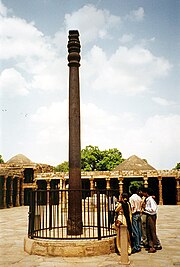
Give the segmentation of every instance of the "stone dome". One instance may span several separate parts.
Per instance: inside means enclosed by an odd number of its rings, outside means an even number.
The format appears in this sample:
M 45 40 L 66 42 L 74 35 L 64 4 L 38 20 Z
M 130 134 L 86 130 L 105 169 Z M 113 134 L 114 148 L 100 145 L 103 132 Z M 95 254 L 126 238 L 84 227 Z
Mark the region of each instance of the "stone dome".
M 148 164 L 145 160 L 140 158 L 135 155 L 134 155 L 130 157 L 117 166 L 114 170 L 117 171 L 145 171 L 156 170 L 155 168 Z
M 8 160 L 6 163 L 12 165 L 10 164 L 24 165 L 29 164 L 27 165 L 32 164 L 34 163 L 28 158 L 22 154 L 19 154 L 15 156 Z

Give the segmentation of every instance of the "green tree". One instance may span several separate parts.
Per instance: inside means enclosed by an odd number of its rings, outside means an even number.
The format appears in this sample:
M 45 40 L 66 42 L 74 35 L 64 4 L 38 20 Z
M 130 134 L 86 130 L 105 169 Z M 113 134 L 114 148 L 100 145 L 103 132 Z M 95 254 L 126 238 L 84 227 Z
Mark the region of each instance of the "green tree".
M 2 157 L 2 155 L 0 155 L 0 163 L 4 163 L 4 161 Z
M 114 149 L 105 150 L 101 152 L 101 159 L 98 163 L 98 169 L 102 171 L 104 171 L 108 170 L 108 171 L 112 170 L 118 165 L 125 160 L 122 157 L 122 153 L 116 148 L 112 148 Z
M 116 148 L 111 149 L 102 151 L 96 146 L 88 145 L 90 146 L 86 146 L 81 152 L 81 169 L 85 171 L 95 171 L 93 170 L 103 171 L 112 170 L 124 160 L 120 151 Z
M 91 171 L 98 170 L 98 164 L 99 162 L 102 158 L 101 152 L 97 146 L 88 145 L 90 146 L 86 146 L 85 149 L 82 149 L 81 154 L 81 169 L 85 171 Z
M 60 164 L 55 167 L 54 168 L 55 171 L 58 172 L 68 172 L 69 170 L 69 163 L 66 161 L 64 161 L 64 162 Z
M 129 193 L 131 193 L 131 188 L 132 186 L 136 186 L 138 191 L 142 186 L 143 188 L 143 181 L 131 181 L 129 187 Z
M 175 169 L 179 170 L 180 168 L 180 163 L 177 163 L 176 167 L 173 169 Z
M 116 148 L 101 151 L 98 147 L 99 146 L 94 146 L 90 145 L 85 147 L 85 148 L 81 150 L 81 170 L 86 171 L 96 171 L 94 170 L 101 171 L 108 171 L 112 170 L 124 160 L 122 157 L 122 153 Z M 69 165 L 67 161 L 65 161 L 54 168 L 55 171 L 60 172 L 68 172 L 69 168 Z

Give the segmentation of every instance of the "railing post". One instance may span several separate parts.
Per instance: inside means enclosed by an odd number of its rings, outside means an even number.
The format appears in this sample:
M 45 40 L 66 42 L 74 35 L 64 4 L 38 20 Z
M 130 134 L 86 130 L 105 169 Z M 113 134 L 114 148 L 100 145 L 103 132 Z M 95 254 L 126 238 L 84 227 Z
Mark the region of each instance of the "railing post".
M 98 240 L 101 240 L 101 228 L 100 213 L 100 193 L 98 189 L 97 192 L 97 219 L 98 233 Z
M 29 213 L 29 223 L 28 232 L 28 236 L 30 236 L 30 238 L 33 238 L 34 232 L 34 226 L 35 210 L 35 191 L 32 190 L 30 193 L 30 198 Z
M 127 226 L 123 225 L 120 225 L 120 239 L 121 255 L 121 261 L 120 259 L 121 264 L 127 265 L 131 264 L 130 263 L 128 255 L 128 241 L 127 230 Z

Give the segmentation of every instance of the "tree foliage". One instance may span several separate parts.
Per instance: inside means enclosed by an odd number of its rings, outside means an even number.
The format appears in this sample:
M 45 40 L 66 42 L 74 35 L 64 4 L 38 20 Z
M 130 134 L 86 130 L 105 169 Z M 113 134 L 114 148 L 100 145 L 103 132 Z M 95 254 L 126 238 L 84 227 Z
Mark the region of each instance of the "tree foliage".
M 85 148 L 81 150 L 81 170 L 86 171 L 108 171 L 112 170 L 124 160 L 120 151 L 116 148 L 101 151 L 98 147 L 99 146 L 94 146 L 90 145 L 85 147 Z M 59 171 L 66 172 L 69 170 L 68 161 L 67 163 L 66 161 L 61 164 L 55 167 L 55 171 Z
M 2 155 L 0 155 L 0 163 L 4 163 L 4 161 L 2 157 Z
M 177 167 L 173 168 L 179 170 L 180 168 L 180 162 L 179 163 L 178 162 L 176 166 Z
M 95 171 L 95 170 L 99 171 L 103 171 L 112 170 L 124 160 L 120 151 L 116 148 L 105 150 L 101 151 L 97 146 L 88 145 L 90 146 L 86 146 L 81 152 L 81 169 L 85 171 Z
M 66 161 L 64 161 L 64 162 L 56 166 L 54 169 L 56 172 L 68 172 L 69 170 L 69 163 Z

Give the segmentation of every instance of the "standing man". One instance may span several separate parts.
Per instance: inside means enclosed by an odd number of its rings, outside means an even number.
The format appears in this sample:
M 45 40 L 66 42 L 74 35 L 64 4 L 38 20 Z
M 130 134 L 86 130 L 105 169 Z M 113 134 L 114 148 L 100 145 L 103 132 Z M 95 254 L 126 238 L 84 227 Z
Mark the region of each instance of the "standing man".
M 158 207 L 156 202 L 153 197 L 152 190 L 147 188 L 147 189 L 144 190 L 146 195 L 146 203 L 144 211 L 147 215 L 146 223 L 146 227 L 148 243 L 149 247 L 148 252 L 151 253 L 155 253 L 157 249 L 158 250 L 162 249 L 162 247 L 158 238 L 156 234 L 156 227 L 157 211 Z
M 132 253 L 136 253 L 141 251 L 141 246 L 140 248 L 141 240 L 141 217 L 142 201 L 141 197 L 137 194 L 137 190 L 138 191 L 136 186 L 132 186 L 131 189 L 132 196 L 129 199 L 130 205 L 131 203 L 132 217 L 132 226 L 133 242 L 133 246 Z

